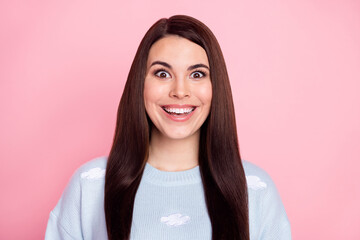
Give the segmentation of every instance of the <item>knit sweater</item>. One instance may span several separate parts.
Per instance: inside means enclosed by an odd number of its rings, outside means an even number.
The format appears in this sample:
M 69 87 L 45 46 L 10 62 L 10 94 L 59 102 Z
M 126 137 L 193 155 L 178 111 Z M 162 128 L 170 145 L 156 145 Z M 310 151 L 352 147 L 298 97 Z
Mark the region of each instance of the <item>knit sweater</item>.
M 132 240 L 211 240 L 212 228 L 206 205 L 199 166 L 184 171 L 170 172 L 160 170 L 147 163 L 135 197 L 130 238 Z M 56 206 L 50 213 L 45 236 L 45 240 L 72 240 L 76 239 L 93 240 L 107 240 L 107 234 L 104 210 L 104 188 L 107 157 L 98 157 L 84 164 L 75 171 Z M 242 160 L 246 176 L 248 191 L 250 240 L 291 240 L 291 230 L 289 221 L 279 194 L 273 181 L 267 172 L 249 161 Z

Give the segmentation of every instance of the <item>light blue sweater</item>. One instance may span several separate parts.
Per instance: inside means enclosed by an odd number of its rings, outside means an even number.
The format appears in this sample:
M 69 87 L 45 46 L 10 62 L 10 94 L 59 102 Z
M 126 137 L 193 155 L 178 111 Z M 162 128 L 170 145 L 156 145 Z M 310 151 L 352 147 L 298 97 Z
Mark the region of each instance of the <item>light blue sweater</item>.
M 211 223 L 207 211 L 201 179 L 199 166 L 184 171 L 172 172 L 162 171 L 147 163 L 135 198 L 130 239 L 135 240 L 211 240 Z M 107 239 L 107 235 L 104 211 L 104 180 L 107 157 L 99 157 L 84 164 L 75 172 L 57 204 L 50 214 L 46 231 L 45 240 L 68 240 L 72 239 L 97 240 Z M 248 186 L 250 235 L 250 240 L 291 240 L 291 233 L 290 224 L 278 191 L 270 176 L 262 169 L 254 164 L 243 160 L 244 167 Z

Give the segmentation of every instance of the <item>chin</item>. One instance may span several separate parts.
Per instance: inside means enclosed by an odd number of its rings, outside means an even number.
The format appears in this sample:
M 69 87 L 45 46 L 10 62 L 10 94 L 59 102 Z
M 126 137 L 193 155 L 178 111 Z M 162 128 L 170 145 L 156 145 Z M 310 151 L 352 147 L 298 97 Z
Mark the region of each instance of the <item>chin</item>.
M 195 132 L 188 132 L 180 131 L 178 132 L 170 131 L 168 132 L 163 132 L 162 134 L 168 138 L 172 139 L 177 140 L 185 139 L 191 137 L 197 133 Z
M 189 135 L 183 134 L 166 134 L 167 138 L 175 140 L 179 140 L 188 138 L 192 136 L 193 135 L 187 134 Z

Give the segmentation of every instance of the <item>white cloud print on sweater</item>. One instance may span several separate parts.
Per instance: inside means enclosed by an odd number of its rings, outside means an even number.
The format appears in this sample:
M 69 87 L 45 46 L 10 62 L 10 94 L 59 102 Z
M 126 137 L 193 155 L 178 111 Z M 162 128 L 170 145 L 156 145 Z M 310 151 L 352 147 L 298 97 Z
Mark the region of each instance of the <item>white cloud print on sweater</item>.
M 172 214 L 166 217 L 161 217 L 160 221 L 168 225 L 169 226 L 177 226 L 182 225 L 186 223 L 190 220 L 190 217 L 188 216 L 183 216 L 182 214 L 178 213 L 174 214 Z
M 246 176 L 247 183 L 248 187 L 255 190 L 262 189 L 266 188 L 267 186 L 267 184 L 261 180 L 258 176 L 250 175 L 251 176 Z
M 93 168 L 85 172 L 81 173 L 81 178 L 86 179 L 99 179 L 104 177 L 105 175 L 105 169 L 103 169 L 96 167 L 98 168 Z

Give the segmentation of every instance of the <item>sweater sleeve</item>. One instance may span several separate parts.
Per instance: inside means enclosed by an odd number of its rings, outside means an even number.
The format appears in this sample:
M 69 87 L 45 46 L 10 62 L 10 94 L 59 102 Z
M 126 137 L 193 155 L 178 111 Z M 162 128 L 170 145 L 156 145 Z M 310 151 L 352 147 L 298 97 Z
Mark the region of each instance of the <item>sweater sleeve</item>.
M 81 220 L 80 213 L 81 208 L 80 204 L 81 200 L 81 184 L 80 180 L 79 171 L 76 171 L 71 178 L 56 206 L 51 212 L 48 221 L 45 236 L 45 240 L 78 240 L 83 239 L 82 235 L 81 224 Z
M 260 240 L 271 240 L 275 239 L 280 240 L 291 240 L 291 230 L 290 223 L 288 218 L 283 204 L 279 193 L 275 184 L 269 174 L 265 173 L 264 172 L 267 186 L 266 189 L 263 193 L 261 203 L 261 221 Z

